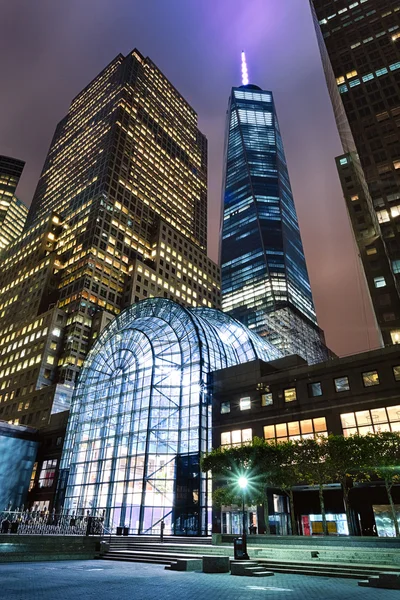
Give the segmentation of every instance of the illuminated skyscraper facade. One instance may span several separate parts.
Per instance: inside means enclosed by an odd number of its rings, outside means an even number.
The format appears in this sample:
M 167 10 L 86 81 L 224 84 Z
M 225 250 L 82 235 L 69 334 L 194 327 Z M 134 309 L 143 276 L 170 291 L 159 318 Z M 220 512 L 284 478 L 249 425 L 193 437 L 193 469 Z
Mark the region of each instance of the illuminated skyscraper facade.
M 190 306 L 220 307 L 219 269 L 207 256 L 207 141 L 197 126 L 197 114 L 150 59 L 135 50 L 126 56 L 118 55 L 72 102 L 68 114 L 57 126 L 29 212 L 26 228 L 20 242 L 10 245 L 0 272 L 0 342 L 13 347 L 15 335 L 37 321 L 42 312 L 58 310 L 61 344 L 48 340 L 38 352 L 45 359 L 49 386 L 62 386 L 62 399 L 55 402 L 57 410 L 68 407 L 67 389 L 72 390 L 86 354 L 102 328 L 124 308 L 141 299 L 160 296 Z M 8 420 L 29 419 L 24 407 L 19 413 L 15 394 L 23 389 L 30 395 L 42 389 L 43 379 L 31 393 L 17 380 L 26 376 L 19 353 L 11 353 L 5 365 L 0 364 L 0 419 L 2 414 L 1 395 L 11 407 L 7 414 Z M 25 290 L 34 290 L 39 300 L 21 322 L 16 320 Z M 38 279 L 42 276 L 47 286 L 41 288 Z M 21 262 L 23 256 L 29 256 L 29 262 Z M 55 407 L 44 403 L 49 411 Z
M 4 156 L 0 156 L 0 252 L 12 241 L 18 238 L 23 230 L 28 212 L 27 208 L 19 199 L 15 197 L 15 191 L 24 167 L 24 162 L 17 159 Z
M 232 89 L 228 111 L 225 157 L 224 200 L 221 252 L 222 286 L 222 308 L 260 335 L 265 336 L 285 353 L 297 353 L 310 362 L 318 362 L 328 356 L 321 331 L 318 327 L 301 239 L 275 106 L 272 93 L 248 84 Z
M 336 160 L 347 206 L 364 269 L 377 320 L 385 344 L 400 343 L 400 132 L 400 4 L 394 0 L 310 0 L 321 56 L 344 153 Z

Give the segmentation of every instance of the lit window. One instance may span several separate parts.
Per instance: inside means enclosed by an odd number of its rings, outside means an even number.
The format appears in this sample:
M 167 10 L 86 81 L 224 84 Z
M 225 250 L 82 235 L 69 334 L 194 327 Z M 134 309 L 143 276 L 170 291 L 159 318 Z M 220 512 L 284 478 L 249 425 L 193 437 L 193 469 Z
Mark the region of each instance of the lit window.
M 342 165 L 342 166 L 347 164 L 348 163 L 348 159 L 346 158 L 341 158 L 340 161 L 340 165 Z
M 377 254 L 377 249 L 374 247 L 370 247 L 366 249 L 366 253 L 368 256 Z
M 250 428 L 242 430 L 242 443 L 247 443 L 252 441 L 252 430 L 253 429 Z
M 383 276 L 379 276 L 374 278 L 374 284 L 376 288 L 381 288 L 386 286 L 386 282 L 384 277 Z
M 264 406 L 269 406 L 273 404 L 273 400 L 272 393 L 265 393 L 267 394 L 263 394 L 261 400 L 261 405 Z
M 320 417 L 322 418 L 317 418 L 313 419 L 313 421 L 314 429 L 315 433 L 321 433 L 326 431 L 327 430 L 326 421 L 325 417 Z
M 221 414 L 225 414 L 230 413 L 230 402 L 222 402 L 220 408 L 220 410 Z
M 39 487 L 51 487 L 54 482 L 57 463 L 57 459 L 47 460 L 43 461 L 42 467 L 40 472 L 39 481 Z
M 320 417 L 318 418 L 286 423 L 281 423 L 274 425 L 264 426 L 264 440 L 270 440 L 275 439 L 278 443 L 290 439 L 302 439 L 313 438 L 318 435 L 327 435 L 326 417 Z
M 248 443 L 252 441 L 252 430 L 250 427 L 249 429 L 230 431 L 232 432 L 225 432 L 221 434 L 221 446 L 239 446 Z
M 322 396 L 322 387 L 320 382 L 316 382 L 308 384 L 308 391 L 309 397 L 313 397 Z
M 363 435 L 385 431 L 389 431 L 396 432 L 400 431 L 400 405 L 395 406 L 377 408 L 370 410 L 359 411 L 355 413 L 340 414 L 343 432 L 345 437 L 356 434 Z
M 359 196 L 358 195 L 354 195 L 352 196 L 351 197 L 351 201 L 355 201 L 359 200 Z
M 389 333 L 391 334 L 392 343 L 395 344 L 400 344 L 400 330 L 393 330 Z
M 240 410 L 247 410 L 251 408 L 251 401 L 250 397 L 243 397 L 245 398 L 241 398 L 239 403 L 240 407 Z
M 379 223 L 389 222 L 390 221 L 390 217 L 388 211 L 386 210 L 379 210 L 381 211 L 377 211 L 377 216 Z
M 379 384 L 379 376 L 377 371 L 369 371 L 371 372 L 366 372 L 362 373 L 363 381 L 365 387 L 369 387 L 374 386 Z
M 221 433 L 221 444 L 222 446 L 226 445 L 230 445 L 231 441 L 231 436 L 230 432 L 223 432 L 225 433 Z
M 53 335 L 57 337 L 59 337 L 61 335 L 61 331 L 59 327 L 58 329 L 57 327 L 53 329 L 52 334 Z
M 400 381 L 400 365 L 396 366 L 393 366 L 393 371 L 394 377 L 396 381 Z
M 297 388 L 288 388 L 284 390 L 284 396 L 285 402 L 291 402 L 297 400 L 296 389 Z
M 392 267 L 393 271 L 395 274 L 400 273 L 400 259 L 397 259 L 392 261 Z
M 299 436 L 300 434 L 300 426 L 298 421 L 294 422 L 291 422 L 287 424 L 288 433 L 289 437 L 295 436 Z
M 275 437 L 275 426 L 273 425 L 267 425 L 269 426 L 264 426 L 264 438 L 267 439 L 274 439 Z
M 345 81 L 345 77 L 343 76 L 341 76 L 336 78 L 336 81 L 338 85 L 343 84 Z
M 348 79 L 353 77 L 357 76 L 357 71 L 355 70 L 352 71 L 346 74 L 346 76 Z
M 335 388 L 336 392 L 338 392 L 349 391 L 350 389 L 349 381 L 347 376 L 343 376 L 345 377 L 339 377 L 334 379 Z

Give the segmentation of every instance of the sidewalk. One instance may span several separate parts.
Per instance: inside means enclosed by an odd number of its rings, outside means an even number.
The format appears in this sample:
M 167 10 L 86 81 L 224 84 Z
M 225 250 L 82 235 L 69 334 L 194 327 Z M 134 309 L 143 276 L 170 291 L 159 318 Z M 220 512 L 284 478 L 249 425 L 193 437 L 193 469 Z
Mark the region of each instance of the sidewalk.
M 95 560 L 30 563 L 12 563 L 0 565 L 0 598 L 10 600 L 95 600 L 186 600 L 190 598 L 213 600 L 262 600 L 266 599 L 313 600 L 377 600 L 398 600 L 398 591 L 362 588 L 357 586 L 357 581 L 345 579 L 279 574 L 266 579 L 235 577 L 228 574 L 212 575 L 194 572 L 182 573 L 165 571 L 163 566 L 134 563 L 115 563 Z

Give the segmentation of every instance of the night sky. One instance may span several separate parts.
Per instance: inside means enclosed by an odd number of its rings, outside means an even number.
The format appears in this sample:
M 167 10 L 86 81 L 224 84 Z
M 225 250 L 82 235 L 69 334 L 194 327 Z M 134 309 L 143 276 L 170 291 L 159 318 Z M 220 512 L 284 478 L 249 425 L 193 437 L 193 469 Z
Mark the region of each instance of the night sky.
M 326 88 L 307 0 L 67 0 L 12 0 L 2 2 L 0 48 L 0 153 L 25 160 L 27 164 L 17 194 L 29 206 L 56 124 L 67 112 L 72 98 L 120 52 L 125 55 L 137 46 L 141 53 L 151 58 L 198 113 L 200 127 L 209 140 L 209 255 L 217 261 L 225 114 L 231 86 L 240 84 L 240 51 L 246 49 L 251 82 L 274 92 L 319 323 L 325 331 L 328 345 L 340 355 L 366 350 L 378 344 L 372 313 L 361 273 L 335 166 L 334 157 L 342 153 Z

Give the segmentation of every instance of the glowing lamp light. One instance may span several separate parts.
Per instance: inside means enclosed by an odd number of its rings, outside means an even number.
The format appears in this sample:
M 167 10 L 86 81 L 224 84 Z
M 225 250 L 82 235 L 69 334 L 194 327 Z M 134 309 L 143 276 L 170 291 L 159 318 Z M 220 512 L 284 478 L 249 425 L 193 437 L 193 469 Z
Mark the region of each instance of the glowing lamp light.
M 248 72 L 246 60 L 246 56 L 244 51 L 243 50 L 241 54 L 242 62 L 242 85 L 248 85 L 249 83 Z
M 238 479 L 238 484 L 241 489 L 245 489 L 247 487 L 248 483 L 248 481 L 246 477 L 242 476 Z

